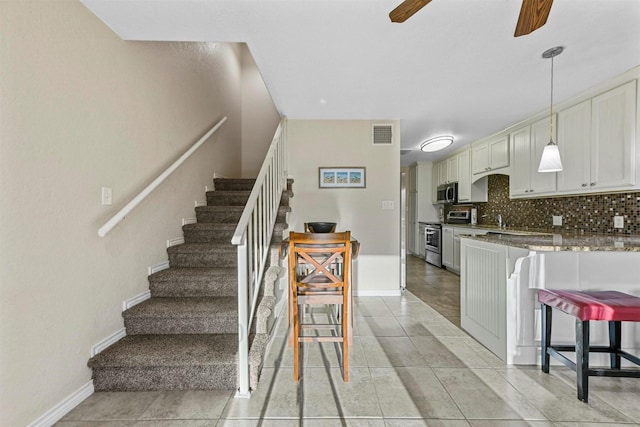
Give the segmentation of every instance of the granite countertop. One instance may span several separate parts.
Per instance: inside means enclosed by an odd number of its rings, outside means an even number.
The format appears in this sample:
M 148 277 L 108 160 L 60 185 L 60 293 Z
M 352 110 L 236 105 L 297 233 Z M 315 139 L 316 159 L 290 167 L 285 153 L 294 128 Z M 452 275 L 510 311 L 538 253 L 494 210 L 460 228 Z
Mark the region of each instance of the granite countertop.
M 555 233 L 523 230 L 499 230 L 495 228 L 490 234 L 465 237 L 475 240 L 538 251 L 615 251 L 640 252 L 640 235 L 622 235 L 621 236 L 598 234 Z

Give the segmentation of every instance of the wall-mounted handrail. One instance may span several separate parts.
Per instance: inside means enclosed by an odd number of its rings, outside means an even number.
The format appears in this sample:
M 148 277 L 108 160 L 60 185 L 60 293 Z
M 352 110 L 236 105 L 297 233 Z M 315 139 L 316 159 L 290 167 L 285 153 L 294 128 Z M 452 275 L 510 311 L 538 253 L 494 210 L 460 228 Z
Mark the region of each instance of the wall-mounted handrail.
M 110 219 L 98 230 L 98 236 L 103 237 L 124 218 L 157 187 L 202 145 L 227 119 L 226 115 L 195 143 L 188 150 L 153 181 Z
M 286 187 L 287 177 L 286 121 L 284 117 L 275 132 L 273 139 L 232 239 L 232 244 L 237 245 L 238 263 L 238 330 L 239 334 L 238 353 L 238 387 L 237 397 L 248 397 L 250 393 L 249 386 L 249 334 L 256 307 L 271 240 L 283 191 Z

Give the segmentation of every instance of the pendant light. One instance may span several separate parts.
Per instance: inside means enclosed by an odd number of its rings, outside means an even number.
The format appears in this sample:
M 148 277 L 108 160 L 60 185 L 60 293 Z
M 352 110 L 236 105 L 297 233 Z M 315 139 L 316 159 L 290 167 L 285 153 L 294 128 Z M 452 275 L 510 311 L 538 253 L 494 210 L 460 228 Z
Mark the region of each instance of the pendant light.
M 564 47 L 560 46 L 556 46 L 543 52 L 542 57 L 546 59 L 551 59 L 551 90 L 550 113 L 550 141 L 544 148 L 540 162 L 538 172 L 555 172 L 562 171 L 563 169 L 559 151 L 557 144 L 553 140 L 553 58 L 563 52 Z

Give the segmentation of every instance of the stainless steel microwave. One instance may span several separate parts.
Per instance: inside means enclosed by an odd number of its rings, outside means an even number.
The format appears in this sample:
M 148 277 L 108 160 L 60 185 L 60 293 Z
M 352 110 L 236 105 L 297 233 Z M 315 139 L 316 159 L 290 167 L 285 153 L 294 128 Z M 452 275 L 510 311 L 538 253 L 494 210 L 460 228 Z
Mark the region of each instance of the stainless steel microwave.
M 456 182 L 454 183 L 444 184 L 437 187 L 437 194 L 436 203 L 443 204 L 454 204 L 458 202 L 458 183 Z

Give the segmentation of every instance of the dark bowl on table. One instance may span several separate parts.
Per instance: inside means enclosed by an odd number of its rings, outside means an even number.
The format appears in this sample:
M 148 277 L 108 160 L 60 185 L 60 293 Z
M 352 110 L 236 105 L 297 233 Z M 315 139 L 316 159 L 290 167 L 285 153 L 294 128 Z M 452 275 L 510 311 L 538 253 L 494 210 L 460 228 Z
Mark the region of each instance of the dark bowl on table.
M 336 227 L 337 223 L 333 222 L 310 222 L 306 224 L 308 228 L 309 232 L 318 233 L 329 233 L 334 232 Z

